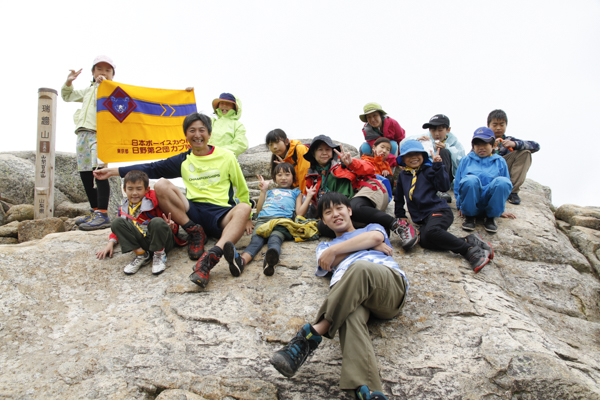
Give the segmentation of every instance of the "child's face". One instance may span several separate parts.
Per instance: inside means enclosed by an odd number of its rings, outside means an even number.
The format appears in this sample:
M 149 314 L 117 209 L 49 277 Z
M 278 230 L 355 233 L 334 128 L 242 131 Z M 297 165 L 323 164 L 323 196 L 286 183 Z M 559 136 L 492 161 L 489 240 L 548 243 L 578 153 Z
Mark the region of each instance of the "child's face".
M 293 174 L 289 171 L 286 171 L 281 169 L 277 173 L 275 177 L 275 182 L 282 188 L 291 188 L 294 182 L 294 178 Z
M 377 111 L 369 114 L 366 116 L 368 124 L 375 128 L 380 128 L 382 124 L 381 114 Z
M 289 139 L 284 140 L 280 140 L 276 142 L 273 142 L 269 143 L 269 150 L 275 155 L 281 157 L 283 160 L 287 154 L 287 148 L 289 144 Z
M 232 103 L 228 102 L 219 102 L 218 108 L 220 109 L 223 115 L 225 115 L 230 111 L 228 110 L 234 109 L 234 105 Z
M 125 185 L 125 192 L 127 197 L 130 204 L 135 205 L 139 203 L 149 191 L 149 187 L 145 187 L 144 182 L 142 180 L 134 182 L 127 182 Z
M 322 219 L 325 224 L 336 233 L 336 236 L 339 236 L 344 233 L 349 231 L 353 227 L 351 219 L 352 213 L 352 209 L 343 204 L 334 204 L 330 203 L 329 208 L 323 210 L 322 215 Z
M 383 161 L 387 158 L 391 151 L 391 145 L 387 143 L 382 142 L 373 148 L 373 152 L 375 156 L 383 156 Z
M 410 152 L 403 156 L 402 159 L 408 168 L 417 168 L 421 166 L 423 162 L 423 156 L 421 152 Z
M 208 148 L 208 143 L 210 136 L 206 127 L 200 120 L 196 120 L 188 128 L 186 132 L 186 138 L 192 149 L 195 155 L 200 152 L 205 152 Z
M 492 144 L 485 142 L 484 141 L 475 139 L 472 144 L 473 148 L 473 150 L 478 156 L 483 158 L 488 157 L 492 154 L 493 148 Z
M 314 153 L 314 156 L 316 160 L 321 167 L 325 167 L 333 157 L 333 149 L 323 142 L 321 142 L 317 148 Z
M 100 62 L 94 66 L 93 76 L 96 81 L 99 76 L 103 76 L 104 78 L 108 80 L 112 80 L 113 78 L 114 72 L 112 68 L 108 63 L 104 62 Z
M 438 126 L 434 128 L 429 128 L 430 133 L 433 140 L 435 140 L 442 141 L 450 131 L 450 128 L 445 128 L 441 126 Z
M 494 119 L 493 118 L 488 127 L 489 128 L 493 131 L 496 138 L 501 138 L 504 136 L 507 126 L 507 122 L 502 120 Z

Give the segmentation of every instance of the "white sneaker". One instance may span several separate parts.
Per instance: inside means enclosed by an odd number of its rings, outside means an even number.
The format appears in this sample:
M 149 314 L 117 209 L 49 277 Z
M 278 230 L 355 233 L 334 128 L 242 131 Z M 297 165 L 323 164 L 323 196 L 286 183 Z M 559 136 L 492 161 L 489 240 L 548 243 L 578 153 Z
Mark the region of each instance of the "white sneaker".
M 142 266 L 146 265 L 151 262 L 150 256 L 148 252 L 144 252 L 144 253 L 140 255 L 136 255 L 134 259 L 127 265 L 125 266 L 124 271 L 125 274 L 130 275 L 135 274 Z
M 158 275 L 162 273 L 167 267 L 166 263 L 167 259 L 167 257 L 165 251 L 156 251 L 158 252 L 154 252 L 152 264 L 152 272 L 154 275 Z

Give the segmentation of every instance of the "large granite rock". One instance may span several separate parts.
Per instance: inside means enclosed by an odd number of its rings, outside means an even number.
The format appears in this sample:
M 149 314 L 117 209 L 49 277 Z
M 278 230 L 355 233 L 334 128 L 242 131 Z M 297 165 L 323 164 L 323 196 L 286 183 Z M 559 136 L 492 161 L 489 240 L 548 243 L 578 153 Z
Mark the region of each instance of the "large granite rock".
M 105 245 L 110 230 L 91 232 L 79 231 L 51 234 L 38 241 L 0 247 L 0 394 L 6 398 L 93 399 L 343 399 L 338 386 L 341 358 L 338 339 L 326 340 L 294 377 L 286 380 L 269 365 L 268 358 L 291 338 L 303 321 L 311 321 L 328 291 L 328 281 L 314 276 L 316 242 L 284 242 L 281 263 L 271 278 L 262 274 L 262 253 L 238 279 L 231 276 L 224 260 L 213 269 L 210 283 L 204 291 L 187 280 L 194 264 L 180 248 L 169 253 L 169 269 L 156 278 L 146 266 L 133 276 L 125 276 L 122 271 L 132 254 L 121 254 L 119 248 L 112 259 L 97 261 L 93 253 Z M 409 276 L 410 288 L 404 313 L 390 321 L 371 321 L 370 330 L 386 393 L 393 399 L 600 399 L 600 283 L 584 257 L 572 247 L 565 234 L 557 230 L 545 189 L 528 180 L 521 190 L 522 205 L 506 205 L 518 220 L 499 219 L 499 232 L 492 236 L 477 227 L 496 249 L 494 262 L 475 275 L 461 256 L 417 248 L 409 254 L 402 252 L 398 238 L 392 238 L 396 259 Z M 458 216 L 449 231 L 463 236 Z M 246 235 L 237 246 L 243 248 L 250 240 Z

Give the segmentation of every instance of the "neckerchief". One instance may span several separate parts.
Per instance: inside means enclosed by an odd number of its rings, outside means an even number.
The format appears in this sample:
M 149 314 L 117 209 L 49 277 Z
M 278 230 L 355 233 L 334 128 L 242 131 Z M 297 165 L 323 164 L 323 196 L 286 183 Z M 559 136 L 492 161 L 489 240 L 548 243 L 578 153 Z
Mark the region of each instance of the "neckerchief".
M 133 218 L 137 218 L 136 214 L 139 210 L 141 206 L 142 202 L 141 201 L 133 207 L 130 203 L 128 207 L 129 213 Z M 135 219 L 131 219 L 132 222 L 137 229 L 144 235 L 144 231 L 140 225 Z
M 420 166 L 416 168 L 415 169 L 407 167 L 404 168 L 404 172 L 405 171 L 412 174 L 412 178 L 411 185 L 409 192 L 409 199 L 412 200 L 413 198 L 413 193 L 415 189 L 417 178 L 417 173 L 420 169 Z

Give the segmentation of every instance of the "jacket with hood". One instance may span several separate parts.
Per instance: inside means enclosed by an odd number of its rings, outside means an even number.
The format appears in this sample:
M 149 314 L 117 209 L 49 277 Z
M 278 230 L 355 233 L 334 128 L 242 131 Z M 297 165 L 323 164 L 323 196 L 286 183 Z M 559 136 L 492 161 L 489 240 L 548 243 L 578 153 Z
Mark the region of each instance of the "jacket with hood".
M 308 146 L 304 145 L 298 140 L 290 140 L 289 148 L 286 156 L 282 161 L 290 164 L 294 167 L 296 174 L 296 179 L 299 188 L 302 193 L 306 193 L 305 186 L 306 188 L 306 176 L 308 171 L 310 167 L 310 163 L 305 160 L 304 156 L 308 151 Z
M 248 141 L 246 137 L 246 130 L 243 124 L 239 121 L 242 114 L 242 103 L 240 99 L 236 97 L 236 108 L 229 110 L 225 116 L 218 107 L 213 110 L 217 117 L 211 117 L 212 127 L 211 137 L 208 144 L 227 149 L 233 152 L 237 157 L 248 149 Z
M 492 182 L 492 180 L 498 177 L 505 177 L 510 179 L 508 168 L 506 162 L 503 157 L 497 154 L 492 154 L 491 156 L 483 158 L 472 151 L 468 155 L 462 159 L 455 175 L 454 193 L 455 192 L 457 210 L 460 210 L 461 202 L 459 194 L 460 183 L 463 178 L 468 175 L 474 175 L 478 177 L 481 183 L 484 188 Z
M 118 211 L 118 217 L 131 220 L 134 220 L 141 225 L 147 226 L 152 218 L 162 218 L 163 211 L 159 207 L 155 192 L 154 190 L 150 190 L 144 197 L 142 200 L 138 217 L 136 218 L 128 214 L 129 206 L 129 200 L 125 198 Z M 172 229 L 175 241 L 180 247 L 188 244 L 177 236 L 179 226 L 175 225 L 173 229 Z M 109 240 L 112 240 L 118 242 L 117 236 L 112 232 L 109 236 Z
M 382 116 L 383 124 L 382 132 L 378 129 L 372 127 L 370 124 L 366 123 L 363 128 L 363 134 L 367 143 L 372 146 L 375 141 L 380 137 L 385 137 L 392 141 L 399 143 L 405 138 L 405 130 L 401 127 L 397 121 L 386 115 Z
M 97 87 L 92 81 L 92 85 L 82 90 L 74 90 L 74 85 L 68 86 L 64 83 L 61 89 L 61 96 L 64 101 L 69 102 L 82 102 L 83 104 L 81 109 L 77 110 L 73 116 L 76 128 L 75 132 L 81 128 L 88 130 L 95 131 L 97 130 L 96 116 L 96 107 Z
M 332 174 L 338 178 L 344 178 L 350 180 L 353 190 L 356 191 L 365 186 L 374 190 L 381 189 L 385 194 L 387 191 L 381 182 L 375 176 L 375 167 L 370 162 L 353 158 L 351 164 L 347 166 L 340 161 L 334 150 L 329 170 L 325 172 L 325 176 Z M 318 164 L 310 150 L 313 146 L 317 147 L 320 142 L 324 142 L 334 149 L 341 150 L 340 146 L 333 143 L 330 138 L 324 135 L 319 135 L 313 139 L 308 152 L 303 156 L 311 165 L 306 176 L 306 186 L 311 187 L 316 187 L 317 195 L 311 199 L 316 204 L 324 191 L 321 190 L 321 183 L 323 179 L 323 175 L 318 172 L 314 166 Z
M 375 169 L 375 174 L 382 175 L 382 171 L 388 171 L 391 175 L 392 173 L 391 167 L 387 160 L 383 160 L 383 156 L 375 156 L 371 154 L 368 155 L 364 153 L 361 157 L 362 160 L 369 162 L 374 165 Z M 395 156 L 394 159 L 395 161 Z
M 461 159 L 465 156 L 465 152 L 464 148 L 455 135 L 451 132 L 449 132 L 444 142 L 446 144 L 446 148 L 450 153 L 452 161 L 452 170 L 453 174 L 455 174 Z M 403 142 L 411 139 L 418 140 L 416 139 L 425 135 L 413 135 L 415 136 L 408 137 L 403 140 Z M 432 148 L 435 149 L 435 142 L 430 133 L 428 133 L 429 138 L 431 142 Z M 429 158 L 431 161 L 431 157 L 429 154 Z

